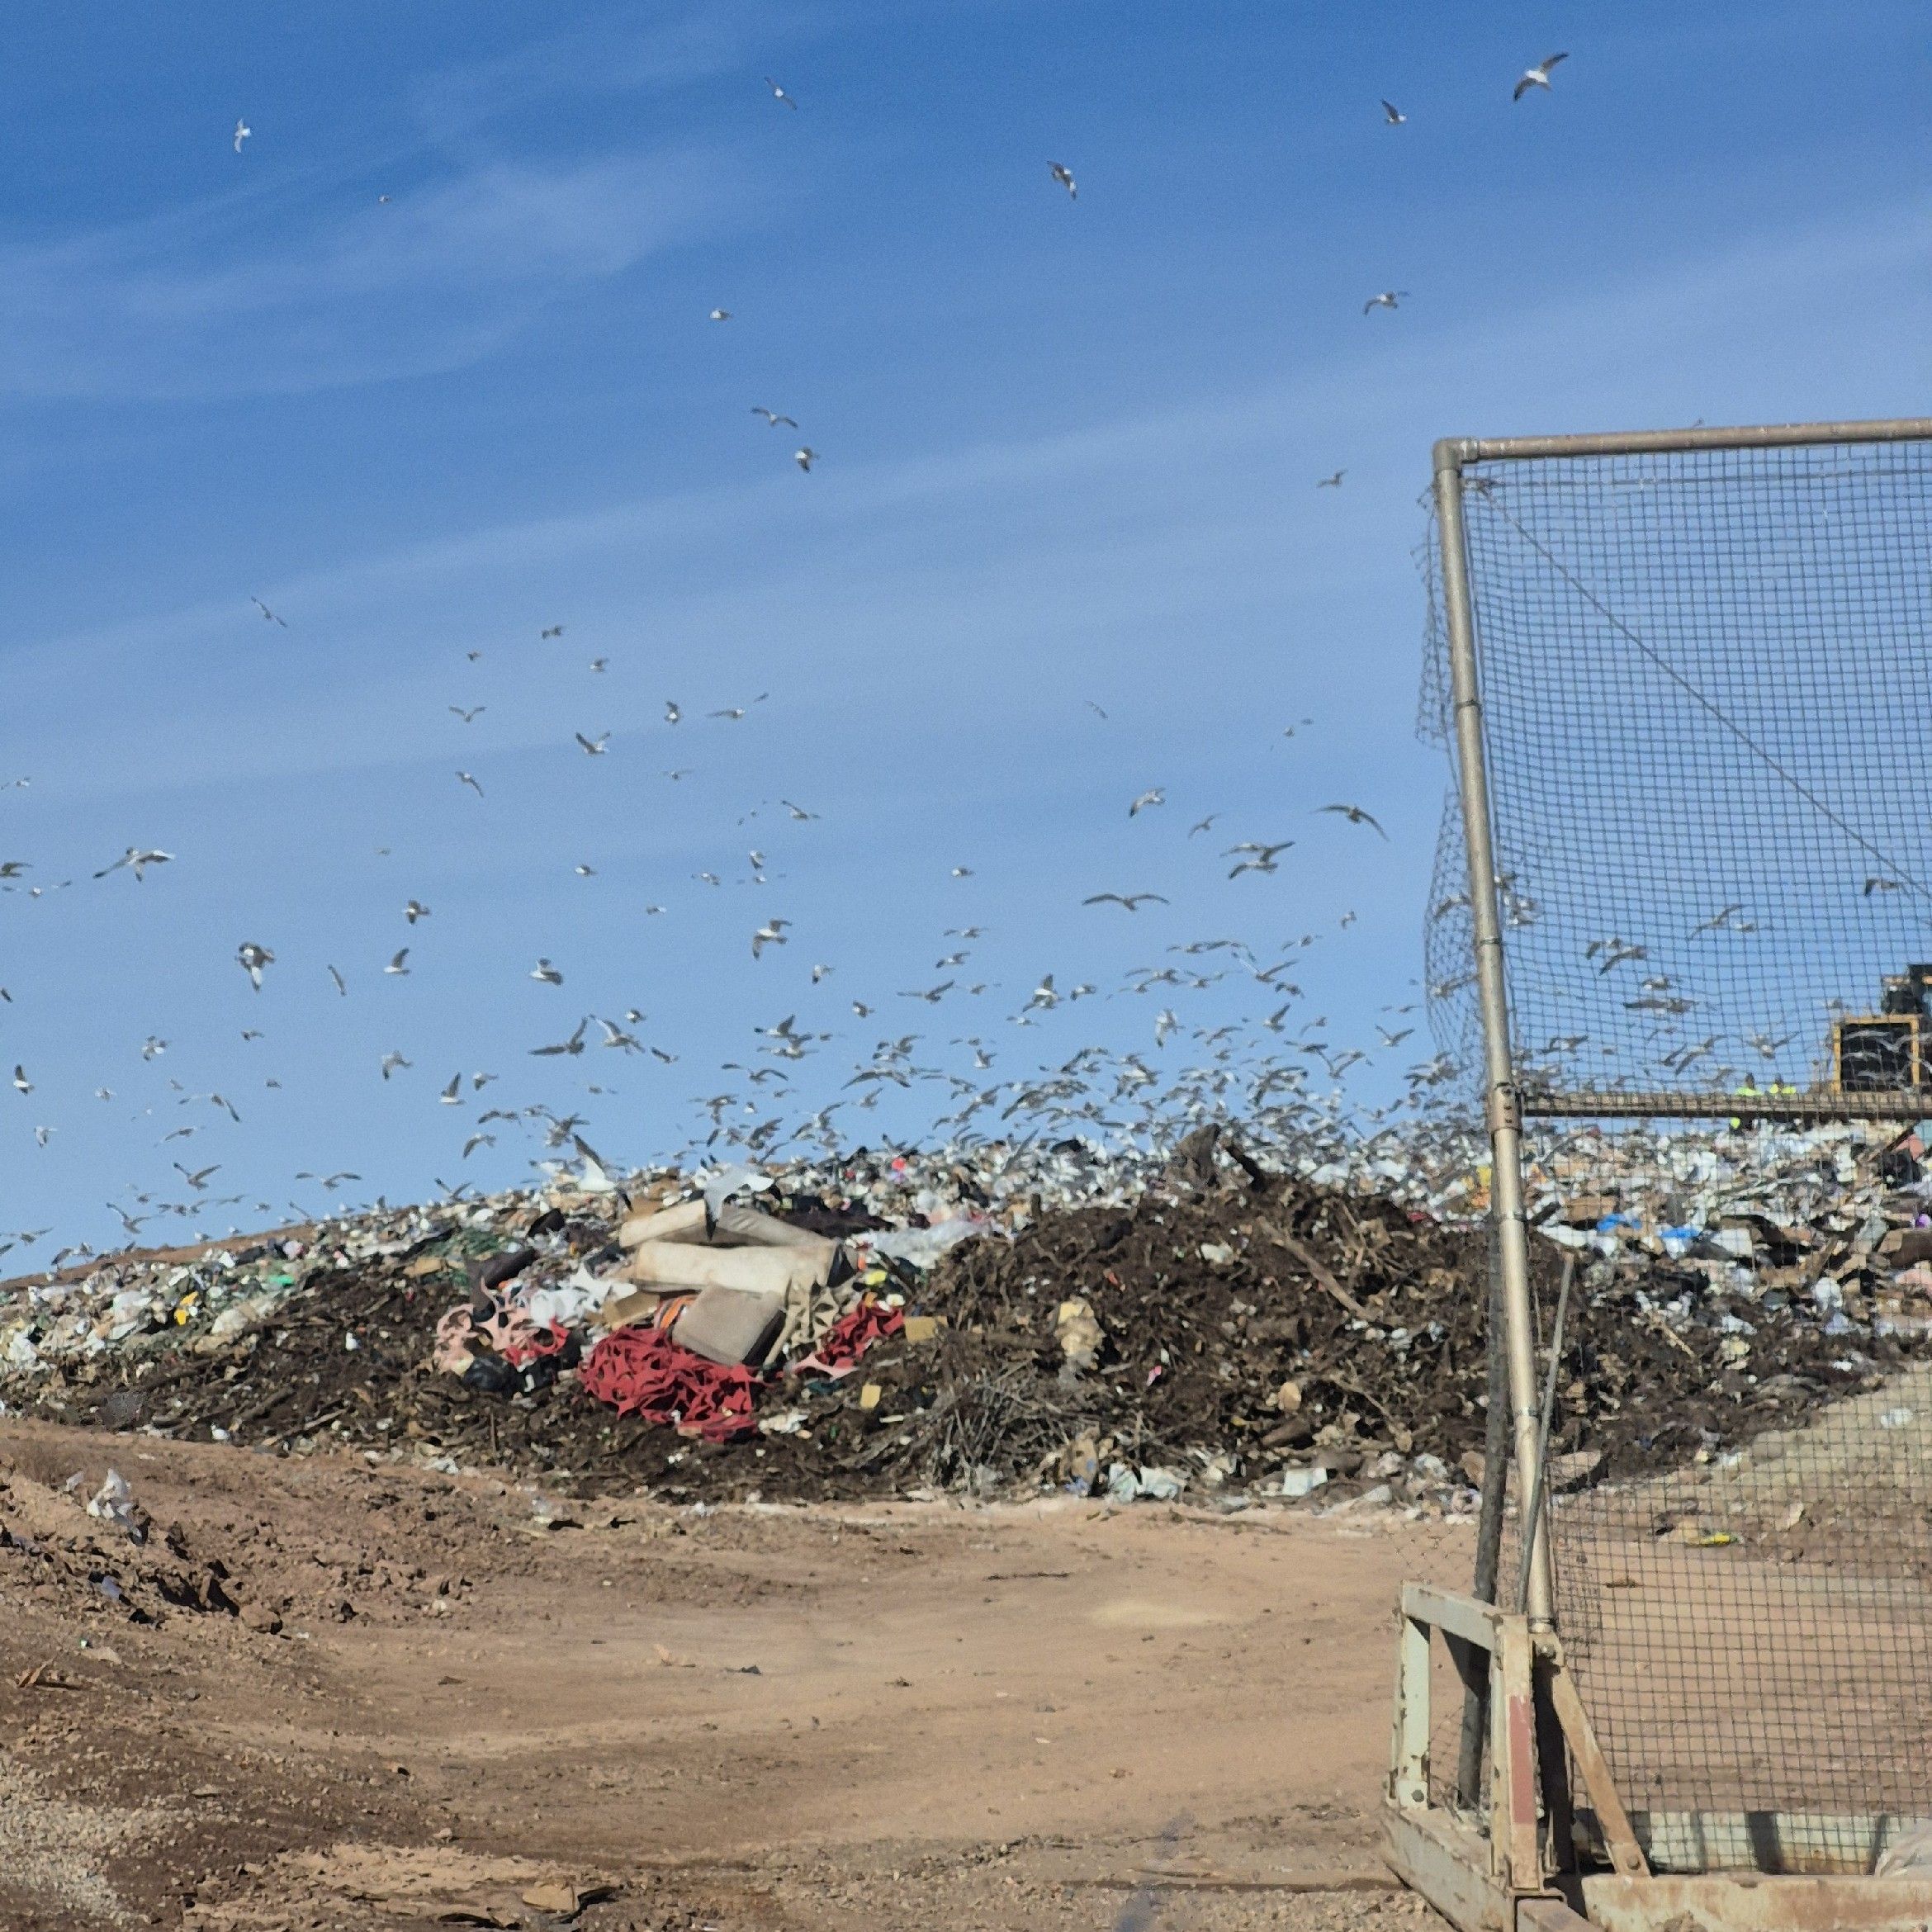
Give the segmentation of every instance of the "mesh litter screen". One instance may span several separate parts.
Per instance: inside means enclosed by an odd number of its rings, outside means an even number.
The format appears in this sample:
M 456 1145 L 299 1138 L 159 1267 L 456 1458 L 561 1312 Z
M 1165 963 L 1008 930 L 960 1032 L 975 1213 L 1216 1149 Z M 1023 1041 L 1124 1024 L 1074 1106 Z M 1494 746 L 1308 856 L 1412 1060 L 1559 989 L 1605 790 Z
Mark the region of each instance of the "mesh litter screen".
M 1474 461 L 1462 472 L 1467 553 L 1515 1072 L 1527 1112 L 1525 1200 L 1544 1325 L 1558 1245 L 1578 1260 L 1551 1418 L 1551 1515 L 1560 1630 L 1614 1778 L 1659 1868 L 1868 1870 L 1904 1819 L 1932 1816 L 1932 1157 L 1913 1132 L 1932 1057 L 1932 816 L 1924 808 L 1917 733 L 1932 694 L 1932 443 L 1854 439 L 1831 443 Z M 1431 1014 L 1442 1054 L 1474 1082 L 1482 1067 L 1465 844 L 1453 786 L 1439 842 L 1425 939 Z M 1451 741 L 1442 582 L 1432 545 L 1424 733 Z M 1513 1502 L 1499 1596 L 1517 1607 Z
M 1527 1087 L 1685 1094 L 1829 1082 L 1835 1020 L 1882 1013 L 1887 979 L 1932 959 L 1932 816 L 1920 730 L 1932 703 L 1932 444 L 1911 442 L 1488 462 L 1465 471 L 1465 513 L 1518 1077 Z M 1430 909 L 1429 991 L 1442 1044 L 1475 1063 L 1466 879 L 1459 833 L 1442 841 Z M 1447 733 L 1438 590 L 1425 725 Z M 1896 1086 L 1881 1051 L 1859 1077 Z

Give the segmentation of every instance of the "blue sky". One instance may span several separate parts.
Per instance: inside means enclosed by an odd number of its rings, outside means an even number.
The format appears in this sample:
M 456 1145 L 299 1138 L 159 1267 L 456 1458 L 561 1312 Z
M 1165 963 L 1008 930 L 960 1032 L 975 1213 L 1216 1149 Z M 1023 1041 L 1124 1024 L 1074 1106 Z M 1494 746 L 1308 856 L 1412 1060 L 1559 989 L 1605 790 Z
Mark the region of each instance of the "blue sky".
M 221 1166 L 210 1227 L 321 1199 L 295 1172 L 353 1168 L 393 1200 L 525 1172 L 527 1134 L 457 1158 L 482 1105 L 574 1107 L 614 1157 L 674 1148 L 779 1017 L 837 1037 L 791 1072 L 803 1102 L 827 1099 L 883 1035 L 918 1030 L 928 1065 L 979 1035 L 1008 1078 L 1093 1040 L 1187 1065 L 1120 976 L 1192 939 L 1238 936 L 1267 960 L 1308 933 L 1300 1015 L 1346 1042 L 1413 997 L 1443 770 L 1413 732 L 1422 611 L 1413 556 L 1435 436 L 1919 412 L 1927 379 L 1926 44 L 1916 8 L 1433 7 L 1105 3 L 517 7 L 206 6 L 163 17 L 84 3 L 12 24 L 0 154 L 16 191 L 0 239 L 0 485 L 7 501 L 0 779 L 0 855 L 31 865 L 0 904 L 0 1058 L 35 1087 L 0 1101 L 1 1223 L 104 1242 L 128 1188 L 182 1199 L 172 1163 Z M 533 1060 L 528 1049 L 633 1006 L 675 1065 L 611 1053 Z M 1253 1020 L 1277 1002 L 1240 977 L 1172 1002 L 1191 1025 Z M 971 923 L 989 930 L 938 1007 L 907 1000 Z M 1101 992 L 1021 1030 L 1011 1023 L 1043 973 Z M 1294 838 L 1277 875 L 1228 880 L 1226 845 Z M 134 843 L 177 855 L 145 878 L 88 876 Z M 1515 74 L 1560 47 L 1554 91 L 1511 104 Z M 435 1097 L 458 1068 L 501 1077 L 460 1109 Z M 1390 841 L 1314 811 L 1342 798 L 1375 812 Z M 1100 890 L 1162 892 L 1171 907 L 1082 907 Z M 277 954 L 257 995 L 234 959 L 244 940 Z M 750 935 L 776 913 L 791 941 L 752 960 Z

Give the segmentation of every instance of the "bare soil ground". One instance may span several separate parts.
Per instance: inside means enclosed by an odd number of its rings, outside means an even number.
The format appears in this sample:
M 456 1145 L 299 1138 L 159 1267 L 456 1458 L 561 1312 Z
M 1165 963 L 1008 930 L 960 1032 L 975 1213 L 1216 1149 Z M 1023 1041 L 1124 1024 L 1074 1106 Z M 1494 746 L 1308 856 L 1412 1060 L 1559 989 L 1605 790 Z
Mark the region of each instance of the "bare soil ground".
M 1376 1854 L 1375 1809 L 1386 1744 L 1395 1593 L 1403 1574 L 1442 1563 L 1441 1527 L 1066 1501 L 970 1508 L 941 1503 L 674 1511 L 656 1504 L 551 1500 L 503 1482 L 8 1422 L 0 1432 L 0 1920 L 12 1932 L 154 1925 L 221 1932 L 563 1923 L 538 1887 L 607 1887 L 573 1921 L 592 1932 L 979 1926 L 1420 1926 L 1426 1913 L 1387 1880 Z M 112 1462 L 152 1521 L 140 1547 L 81 1507 Z

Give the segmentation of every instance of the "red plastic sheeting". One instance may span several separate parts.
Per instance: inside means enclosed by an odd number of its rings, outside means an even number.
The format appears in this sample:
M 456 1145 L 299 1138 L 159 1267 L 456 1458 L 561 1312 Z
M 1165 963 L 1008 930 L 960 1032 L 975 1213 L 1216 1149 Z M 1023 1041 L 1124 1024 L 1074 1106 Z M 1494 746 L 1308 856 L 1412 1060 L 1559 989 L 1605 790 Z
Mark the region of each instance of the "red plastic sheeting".
M 675 1426 L 680 1432 L 716 1442 L 732 1440 L 752 1430 L 754 1376 L 746 1367 L 718 1366 L 680 1347 L 660 1328 L 624 1328 L 603 1338 L 591 1349 L 580 1366 L 580 1379 L 585 1392 L 624 1415 L 638 1414 L 652 1422 Z
M 570 1336 L 563 1328 L 552 1324 L 540 1328 L 531 1325 L 528 1337 L 506 1341 L 500 1349 L 505 1360 L 518 1367 L 545 1357 L 561 1353 L 568 1345 Z
M 828 1328 L 812 1354 L 793 1366 L 803 1371 L 817 1371 L 836 1377 L 849 1372 L 875 1342 L 902 1332 L 905 1323 L 902 1309 L 887 1307 L 868 1295 L 849 1309 Z

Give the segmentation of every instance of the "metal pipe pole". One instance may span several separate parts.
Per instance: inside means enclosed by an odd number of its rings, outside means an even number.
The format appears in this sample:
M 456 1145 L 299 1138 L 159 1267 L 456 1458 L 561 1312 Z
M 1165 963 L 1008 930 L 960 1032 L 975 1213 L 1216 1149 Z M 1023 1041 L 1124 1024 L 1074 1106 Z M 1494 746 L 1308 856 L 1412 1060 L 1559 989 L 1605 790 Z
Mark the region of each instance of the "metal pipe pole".
M 1932 419 L 1896 419 L 1773 425 L 1691 428 L 1683 429 L 1489 438 L 1450 439 L 1437 447 L 1439 474 L 1446 446 L 1456 463 L 1483 462 L 1807 447 L 1829 443 L 1887 443 L 1932 439 Z
M 1434 493 L 1441 532 L 1443 586 L 1461 806 L 1466 833 L 1477 986 L 1484 1031 L 1485 1114 L 1491 1148 L 1491 1210 L 1500 1266 L 1514 1464 L 1519 1504 L 1526 1508 L 1535 1484 L 1541 1431 L 1522 1183 L 1520 1117 L 1513 1073 L 1498 889 L 1466 550 L 1461 460 L 1468 446 L 1448 438 L 1435 447 Z M 1534 1629 L 1552 1627 L 1554 1594 L 1548 1540 L 1539 1522 L 1523 1518 L 1521 1532 L 1530 1539 L 1525 1608 Z

